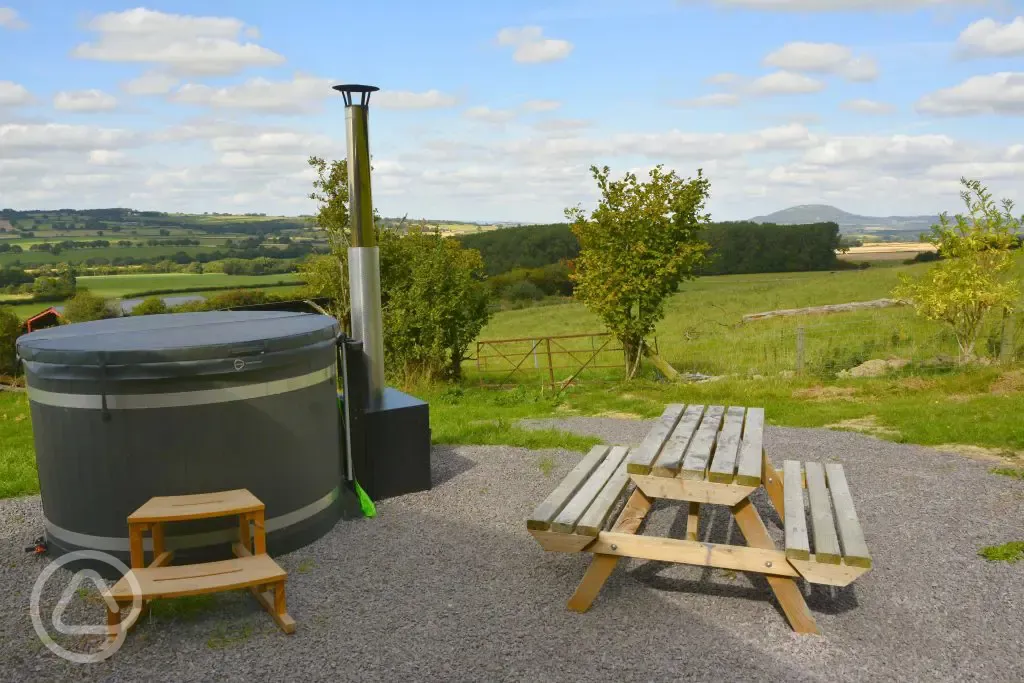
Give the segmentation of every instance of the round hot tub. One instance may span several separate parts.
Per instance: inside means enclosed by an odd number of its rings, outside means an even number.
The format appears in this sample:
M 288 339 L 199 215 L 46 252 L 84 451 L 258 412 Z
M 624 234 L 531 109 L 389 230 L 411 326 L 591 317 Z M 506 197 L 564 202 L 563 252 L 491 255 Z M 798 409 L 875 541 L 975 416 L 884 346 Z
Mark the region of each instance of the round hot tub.
M 277 554 L 300 547 L 325 534 L 342 515 L 344 495 L 336 387 L 336 338 L 340 327 L 332 317 L 305 313 L 255 311 L 190 313 L 119 318 L 45 329 L 20 337 L 16 348 L 25 365 L 48 547 L 55 555 L 82 549 L 102 550 L 127 562 L 129 547 L 126 517 L 151 497 L 246 488 L 265 503 L 268 551 Z M 188 559 L 224 555 L 237 532 L 237 519 L 166 524 L 167 546 Z

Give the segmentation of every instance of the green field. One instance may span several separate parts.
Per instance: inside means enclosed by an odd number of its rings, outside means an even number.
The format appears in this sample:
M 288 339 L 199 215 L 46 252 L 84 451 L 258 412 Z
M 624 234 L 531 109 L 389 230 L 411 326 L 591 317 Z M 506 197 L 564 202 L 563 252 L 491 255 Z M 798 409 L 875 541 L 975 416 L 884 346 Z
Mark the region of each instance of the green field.
M 135 274 L 100 276 L 81 276 L 77 278 L 78 285 L 106 298 L 134 298 L 151 291 L 167 291 L 203 295 L 215 294 L 227 287 L 242 289 L 258 287 L 269 294 L 281 294 L 296 291 L 302 281 L 297 274 L 283 274 L 256 276 L 228 275 L 220 273 L 200 274 L 170 273 L 166 274 Z M 60 305 L 61 302 L 24 302 L 11 305 L 18 316 L 24 319 L 52 305 Z M 9 299 L 0 303 L 7 305 L 13 303 Z M 163 294 L 159 296 L 171 296 L 174 294 Z M 282 286 L 275 286 L 279 283 L 286 283 Z
M 171 290 L 180 291 L 206 287 L 213 288 L 236 286 L 241 289 L 249 287 L 281 282 L 298 284 L 302 280 L 295 274 L 279 274 L 258 276 L 228 275 L 217 273 L 201 274 L 170 273 L 166 274 L 151 274 L 96 276 L 82 276 L 77 278 L 78 285 L 105 297 L 112 298 L 127 298 L 135 296 L 142 292 L 158 290 Z
M 920 275 L 929 268 L 928 263 L 845 271 L 722 276 L 701 278 L 682 284 L 681 291 L 667 301 L 665 317 L 656 328 L 657 349 L 677 370 L 710 374 L 769 375 L 796 368 L 797 327 L 804 327 L 805 368 L 812 372 L 846 368 L 871 358 L 901 357 L 916 360 L 957 355 L 956 341 L 940 324 L 920 319 L 909 306 L 818 316 L 798 316 L 742 323 L 742 315 L 758 312 L 888 298 L 900 274 Z M 484 339 L 521 338 L 529 336 L 579 334 L 603 331 L 602 323 L 580 303 L 571 302 L 559 305 L 497 312 L 480 336 Z M 999 332 L 1000 320 L 994 315 L 986 330 L 986 338 Z M 1016 259 L 1017 274 L 1024 279 L 1024 254 Z M 472 374 L 476 364 L 469 364 L 466 370 Z
M 117 247 L 113 246 L 104 248 L 67 250 L 55 255 L 47 252 L 31 251 L 25 251 L 19 254 L 13 253 L 0 253 L 0 267 L 18 262 L 22 264 L 58 263 L 63 262 L 76 264 L 84 262 L 91 258 L 100 257 L 112 260 L 118 257 L 125 257 L 148 258 L 156 256 L 168 256 L 181 252 L 194 256 L 200 253 L 211 253 L 217 249 L 213 246 L 163 246 Z

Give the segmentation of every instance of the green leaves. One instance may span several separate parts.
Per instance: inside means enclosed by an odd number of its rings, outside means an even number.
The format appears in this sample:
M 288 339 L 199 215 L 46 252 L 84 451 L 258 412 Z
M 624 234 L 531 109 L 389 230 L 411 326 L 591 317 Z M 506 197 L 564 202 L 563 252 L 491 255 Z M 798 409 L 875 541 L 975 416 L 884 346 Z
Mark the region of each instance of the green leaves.
M 659 165 L 650 171 L 648 180 L 642 183 L 634 173 L 626 173 L 621 180 L 611 180 L 609 167 L 590 167 L 602 197 L 589 219 L 580 206 L 565 210 L 581 248 L 573 277 L 576 284 L 574 295 L 599 316 L 625 346 L 629 376 L 635 372 L 635 359 L 645 339 L 664 315 L 664 300 L 676 291 L 682 281 L 693 277 L 694 269 L 704 260 L 708 246 L 699 239 L 700 232 L 711 219 L 704 211 L 711 184 L 699 169 L 696 179 L 683 179 Z
M 940 224 L 933 226 L 929 241 L 936 245 L 944 258 L 919 279 L 911 279 L 904 275 L 892 295 L 912 302 L 921 316 L 946 323 L 957 338 L 962 361 L 971 359 L 986 316 L 993 309 L 1013 309 L 1020 304 L 1019 283 L 1008 276 L 1012 264 L 1010 250 L 1021 227 L 1021 220 L 1012 216 L 1013 202 L 1004 199 L 998 206 L 980 181 L 961 178 L 963 189 L 961 197 L 968 210 L 967 214 L 957 214 L 951 222 L 946 213 L 940 215 Z

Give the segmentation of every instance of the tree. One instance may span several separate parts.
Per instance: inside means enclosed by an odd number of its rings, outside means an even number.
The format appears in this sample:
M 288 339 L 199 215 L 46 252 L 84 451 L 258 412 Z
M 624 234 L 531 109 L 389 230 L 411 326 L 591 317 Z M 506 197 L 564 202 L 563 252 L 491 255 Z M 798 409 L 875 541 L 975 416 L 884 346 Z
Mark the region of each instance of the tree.
M 131 315 L 135 316 L 144 315 L 161 314 L 168 313 L 168 306 L 162 298 L 157 296 L 153 296 L 145 299 L 131 309 Z
M 76 323 L 118 317 L 118 313 L 112 305 L 105 299 L 86 290 L 79 290 L 64 306 L 63 318 L 69 323 Z
M 916 280 L 904 275 L 892 295 L 911 302 L 919 314 L 929 319 L 943 322 L 952 330 L 959 348 L 960 363 L 974 359 L 976 344 L 987 315 L 994 310 L 1012 311 L 1020 295 L 1018 284 L 1009 274 L 1012 264 L 1010 251 L 1024 219 L 1013 217 L 1014 202 L 1004 198 L 998 206 L 981 181 L 961 178 L 962 189 L 960 196 L 967 209 L 967 214 L 956 214 L 951 222 L 947 213 L 940 214 L 940 223 L 933 226 L 929 241 L 937 247 L 942 258 L 926 273 Z
M 676 291 L 683 280 L 693 278 L 694 270 L 703 262 L 708 246 L 698 238 L 711 216 L 703 211 L 711 185 L 699 169 L 695 179 L 683 179 L 659 165 L 650 171 L 648 181 L 642 183 L 634 173 L 627 173 L 622 180 L 610 180 L 609 168 L 592 166 L 591 171 L 602 197 L 588 219 L 580 206 L 565 210 L 580 245 L 580 255 L 575 259 L 574 295 L 601 318 L 622 345 L 625 353 L 627 378 L 632 378 L 638 369 L 640 355 L 651 352 L 644 342 L 663 316 L 665 299 Z M 661 362 L 658 368 L 670 375 L 676 374 L 667 363 Z
M 381 270 L 385 357 L 392 371 L 398 373 L 407 385 L 419 380 L 456 379 L 461 378 L 461 366 L 470 344 L 478 335 L 490 317 L 490 291 L 485 282 L 483 260 L 479 252 L 464 248 L 456 239 L 443 237 L 437 229 L 413 226 L 403 236 L 391 230 L 381 232 Z
M 394 229 L 382 229 L 380 216 L 375 213 L 380 258 L 385 358 L 388 371 L 401 377 L 407 384 L 420 379 L 457 378 L 468 347 L 489 317 L 489 292 L 483 280 L 483 263 L 479 252 L 465 248 L 455 240 L 442 237 L 439 232 L 413 228 L 401 235 L 403 222 Z M 347 162 L 310 157 L 308 164 L 315 169 L 314 191 L 308 196 L 318 203 L 317 223 L 327 234 L 332 254 L 309 259 L 299 267 L 307 282 L 307 295 L 330 297 L 332 314 L 346 327 L 350 316 L 350 307 L 347 264 L 349 227 Z
M 17 375 L 19 370 L 16 353 L 16 340 L 21 332 L 21 322 L 13 309 L 9 307 L 0 307 L 0 375 Z
M 298 270 L 305 283 L 300 296 L 307 298 L 326 298 L 330 301 L 327 306 L 328 313 L 339 321 L 345 330 L 350 330 L 350 294 L 347 279 L 347 258 L 343 260 L 335 254 L 310 255 L 298 265 Z

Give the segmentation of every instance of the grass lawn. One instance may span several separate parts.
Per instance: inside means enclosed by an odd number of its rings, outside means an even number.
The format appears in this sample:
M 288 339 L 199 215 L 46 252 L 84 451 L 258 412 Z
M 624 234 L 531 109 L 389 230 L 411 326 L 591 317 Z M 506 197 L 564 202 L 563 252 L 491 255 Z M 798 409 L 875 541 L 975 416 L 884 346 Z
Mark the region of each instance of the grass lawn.
M 38 482 L 34 457 L 31 423 L 27 398 L 24 393 L 0 391 L 0 498 L 26 495 L 38 492 Z
M 906 373 L 884 378 L 839 381 L 826 386 L 806 377 L 772 381 L 736 379 L 698 384 L 674 384 L 638 381 L 616 385 L 595 384 L 572 387 L 555 400 L 548 392 L 522 387 L 501 391 L 474 386 L 413 388 L 411 392 L 429 402 L 433 442 L 441 444 L 506 444 L 533 449 L 564 448 L 585 451 L 598 440 L 553 430 L 529 431 L 515 425 L 520 418 L 595 415 L 638 419 L 657 417 L 669 402 L 765 406 L 768 424 L 799 427 L 828 427 L 862 432 L 892 441 L 930 445 L 969 445 L 991 449 L 986 455 L 1004 458 L 1003 470 L 1017 472 L 1024 463 L 1024 436 L 1019 417 L 1024 411 L 1024 369 L 980 368 L 958 372 L 936 370 L 926 373 Z M 0 391 L 0 498 L 38 492 L 31 427 L 25 394 Z

